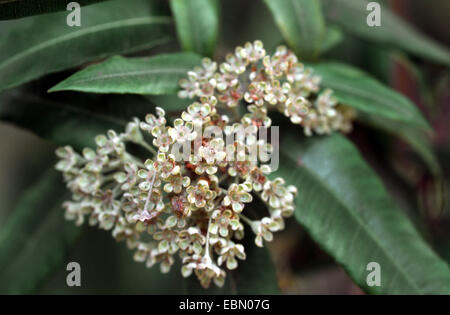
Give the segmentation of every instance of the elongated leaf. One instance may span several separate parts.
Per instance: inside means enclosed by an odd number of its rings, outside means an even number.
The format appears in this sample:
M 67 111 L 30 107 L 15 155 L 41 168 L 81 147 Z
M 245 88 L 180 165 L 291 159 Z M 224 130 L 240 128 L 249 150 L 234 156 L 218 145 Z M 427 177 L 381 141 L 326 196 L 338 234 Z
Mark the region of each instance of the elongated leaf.
M 324 63 L 313 64 L 314 72 L 322 77 L 322 86 L 333 89 L 340 102 L 368 114 L 386 118 L 391 120 L 426 129 L 431 129 L 415 105 L 410 102 L 407 98 L 382 84 L 364 72 L 345 64 L 334 62 L 324 62 Z
M 429 134 L 407 124 L 377 116 L 359 112 L 357 117 L 358 121 L 385 132 L 390 136 L 396 136 L 411 146 L 412 149 L 420 156 L 434 176 L 438 177 L 442 171 L 432 146 L 431 139 Z M 408 82 L 410 97 L 414 97 L 414 93 L 419 93 L 423 100 L 428 99 L 430 94 L 420 73 L 405 56 L 383 50 L 379 47 L 371 44 L 367 49 L 366 55 L 369 61 L 370 74 L 376 73 L 379 79 L 388 83 L 391 79 L 391 74 L 394 69 L 393 65 L 402 65 L 411 77 Z M 413 80 L 412 85 L 410 80 Z
M 201 55 L 212 57 L 217 43 L 219 24 L 219 5 L 218 0 L 191 0 L 187 1 L 183 0 L 171 0 L 170 3 L 175 20 L 176 28 L 179 40 L 183 50 L 188 51 L 195 52 Z
M 64 220 L 64 213 L 61 207 L 62 198 L 65 188 L 61 181 L 60 175 L 52 170 L 48 170 L 39 181 L 25 193 L 7 219 L 4 227 L 0 232 L 0 293 L 17 294 L 31 293 L 55 268 L 60 267 L 67 253 L 68 249 L 75 240 L 80 232 L 73 224 Z
M 325 36 L 321 44 L 320 53 L 324 53 L 338 45 L 343 39 L 343 35 L 341 30 L 339 28 L 333 27 L 328 27 L 326 31 Z
M 68 2 L 69 3 L 73 1 L 69 0 L 36 0 L 32 1 L 26 0 L 0 0 L 0 19 L 13 19 L 20 18 L 33 15 L 66 10 Z M 106 1 L 104 0 L 77 0 L 81 7 L 95 2 Z
M 134 117 L 144 119 L 146 113 L 154 111 L 151 103 L 138 96 L 111 96 L 65 92 L 52 95 L 42 95 L 32 92 L 33 87 L 24 89 L 15 89 L 6 93 L 0 97 L 0 119 L 15 124 L 59 145 L 71 145 L 77 149 L 94 145 L 94 136 L 100 133 L 104 133 L 110 128 L 122 133 L 127 122 Z
M 108 1 L 83 8 L 81 27 L 69 27 L 66 23 L 66 13 L 55 13 L 24 19 L 21 27 L 12 29 L 0 42 L 0 91 L 35 79 L 45 74 L 73 67 L 95 59 L 103 58 L 113 54 L 133 52 L 167 42 L 170 39 L 163 28 L 171 21 L 168 17 L 154 16 L 156 9 L 152 9 L 151 2 L 144 0 L 135 0 L 131 1 Z
M 276 23 L 288 45 L 301 57 L 308 60 L 315 58 L 321 48 L 322 42 L 325 36 L 325 25 L 321 10 L 319 1 L 315 0 L 263 0 L 269 8 L 273 15 Z
M 367 9 L 367 4 L 371 1 L 365 0 L 358 1 L 350 0 L 322 0 L 322 6 L 326 16 L 329 21 L 342 27 L 347 32 L 367 40 L 373 41 L 383 45 L 388 45 L 402 49 L 414 55 L 420 56 L 446 65 L 450 65 L 450 51 L 438 43 L 419 32 L 406 22 L 385 8 L 381 7 L 381 26 L 370 27 L 367 23 L 367 16 L 371 13 Z
M 366 115 L 359 115 L 358 119 L 364 123 L 393 135 L 397 136 L 410 145 L 426 164 L 431 172 L 435 176 L 439 176 L 442 171 L 437 157 L 434 152 L 428 136 L 422 131 L 407 125 L 400 123 L 391 121 L 387 119 L 380 119 L 379 117 Z
M 276 175 L 283 176 L 289 184 L 297 185 L 299 192 L 296 201 L 295 215 L 297 219 L 320 245 L 341 264 L 357 284 L 367 292 L 389 294 L 430 294 L 435 293 L 450 294 L 450 270 L 448 265 L 435 254 L 431 248 L 427 245 L 403 212 L 397 208 L 380 181 L 351 143 L 342 136 L 337 134 L 327 137 L 318 137 L 300 141 L 291 133 L 283 136 L 280 160 L 284 162 Z M 366 269 L 368 262 L 377 262 L 381 268 L 381 286 L 369 287 L 366 280 L 369 273 Z
M 168 94 L 175 93 L 179 88 L 179 80 L 185 76 L 195 66 L 201 64 L 201 58 L 197 55 L 190 53 L 175 53 L 171 54 L 160 55 L 149 58 L 126 58 L 118 56 L 113 57 L 102 63 L 94 65 L 76 73 L 49 90 L 50 91 L 70 90 L 99 93 L 124 93 L 147 94 Z

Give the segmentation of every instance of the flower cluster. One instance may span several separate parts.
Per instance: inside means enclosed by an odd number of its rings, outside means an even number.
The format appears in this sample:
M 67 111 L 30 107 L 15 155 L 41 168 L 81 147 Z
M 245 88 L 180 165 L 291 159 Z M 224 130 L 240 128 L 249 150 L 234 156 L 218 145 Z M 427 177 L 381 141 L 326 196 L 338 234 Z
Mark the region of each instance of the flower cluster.
M 156 108 L 156 114 L 148 114 L 143 122 L 135 117 L 121 134 L 111 130 L 95 138 L 96 149 L 85 148 L 80 155 L 69 146 L 58 148 L 56 153 L 59 158 L 56 169 L 62 172 L 66 184 L 72 193 L 72 200 L 64 202 L 65 216 L 80 226 L 84 221 L 111 232 L 116 241 L 125 241 L 130 249 L 135 250 L 134 260 L 147 263 L 148 268 L 158 263 L 162 272 L 169 272 L 178 255 L 182 263 L 181 273 L 185 278 L 194 273 L 205 288 L 212 282 L 219 286 L 223 285 L 227 270 L 237 269 L 238 261 L 246 258 L 245 248 L 240 242 L 244 236 L 244 224 L 248 225 L 254 234 L 257 247 L 273 239 L 272 233 L 284 229 L 284 219 L 293 214 L 296 188 L 285 184 L 284 179 L 267 176 L 273 171 L 266 160 L 252 154 L 255 149 L 269 154 L 273 149 L 271 144 L 256 134 L 257 128 L 269 128 L 272 122 L 266 113 L 274 108 L 284 113 L 295 123 L 300 123 L 308 134 L 312 131 L 322 133 L 349 128 L 349 116 L 338 106 L 330 91 L 325 91 L 317 95 L 319 79 L 303 68 L 294 55 L 284 48 L 279 48 L 273 57 L 266 56 L 260 41 L 236 48 L 236 54 L 228 56 L 217 72 L 217 64 L 205 58 L 202 66 L 188 73 L 188 79 L 180 81 L 182 97 L 198 97 L 197 101 L 188 106 L 181 116 L 169 119 L 163 109 Z M 240 117 L 234 109 L 243 99 L 249 112 Z M 259 198 L 267 205 L 267 209 L 251 208 L 253 198 Z M 216 135 L 221 131 L 231 143 Z M 233 118 L 226 113 L 231 109 Z M 209 136 L 213 129 L 215 137 Z
M 352 129 L 351 121 L 354 117 L 354 112 L 349 108 L 339 104 L 330 89 L 320 90 L 320 77 L 313 75 L 312 70 L 300 63 L 295 55 L 284 46 L 278 47 L 272 56 L 267 55 L 260 40 L 253 43 L 247 43 L 242 47 L 237 47 L 234 54 L 227 54 L 225 62 L 219 65 L 207 58 L 203 60 L 202 67 L 198 67 L 188 73 L 188 78 L 181 80 L 180 84 L 182 88 L 178 95 L 180 98 L 209 97 L 214 96 L 224 106 L 231 108 L 244 104 L 249 112 L 242 117 L 241 122 L 245 125 L 270 126 L 271 122 L 267 112 L 275 110 L 279 111 L 289 118 L 294 123 L 302 126 L 306 135 L 310 136 L 314 132 L 318 134 L 328 134 L 334 131 L 348 132 Z

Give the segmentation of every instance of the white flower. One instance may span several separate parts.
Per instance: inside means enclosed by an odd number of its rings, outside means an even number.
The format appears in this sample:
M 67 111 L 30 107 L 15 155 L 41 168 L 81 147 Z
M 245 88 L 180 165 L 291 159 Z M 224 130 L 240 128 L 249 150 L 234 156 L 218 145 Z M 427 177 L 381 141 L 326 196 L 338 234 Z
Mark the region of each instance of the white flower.
M 226 267 L 230 270 L 236 269 L 238 265 L 236 258 L 238 258 L 242 260 L 246 260 L 246 255 L 244 250 L 244 246 L 240 244 L 236 244 L 232 241 L 228 241 L 227 245 L 221 249 L 219 253 L 218 264 L 220 267 L 225 261 L 226 263 Z
M 182 119 L 177 118 L 174 122 L 174 127 L 169 127 L 168 133 L 174 140 L 180 143 L 183 143 L 187 141 L 193 141 L 197 136 L 196 131 L 193 130 L 193 125 L 190 121 L 185 123 Z
M 241 184 L 231 184 L 228 190 L 227 194 L 224 198 L 222 204 L 226 206 L 231 205 L 232 209 L 237 213 L 241 212 L 244 208 L 244 203 L 250 203 L 253 199 L 250 193 L 248 192 L 249 190 L 248 186 Z
M 211 104 L 204 103 L 200 103 L 196 102 L 188 106 L 187 111 L 184 111 L 181 116 L 183 120 L 187 122 L 191 122 L 195 124 L 202 124 L 209 121 L 210 120 L 210 116 L 213 111 L 210 105 Z
M 258 221 L 254 221 L 252 225 L 252 228 L 256 236 L 255 239 L 255 244 L 260 247 L 263 247 L 263 240 L 269 242 L 273 240 L 273 234 L 271 233 L 281 229 L 280 225 L 276 221 L 269 217 L 265 217 Z

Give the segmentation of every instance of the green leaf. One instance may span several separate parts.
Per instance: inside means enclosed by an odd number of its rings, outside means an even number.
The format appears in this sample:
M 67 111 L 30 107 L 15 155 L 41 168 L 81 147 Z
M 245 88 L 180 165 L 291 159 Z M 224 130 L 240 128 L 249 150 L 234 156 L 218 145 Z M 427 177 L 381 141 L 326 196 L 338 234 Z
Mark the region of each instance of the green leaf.
M 446 65 L 450 65 L 450 51 L 435 41 L 419 32 L 406 22 L 387 9 L 381 7 L 381 26 L 370 27 L 367 23 L 367 17 L 370 12 L 366 9 L 369 1 L 365 0 L 360 1 L 350 0 L 322 0 L 322 6 L 327 19 L 331 22 L 341 26 L 345 31 L 349 33 L 367 40 L 373 41 L 382 45 L 387 45 L 405 50 L 411 54 L 429 59 Z
M 211 57 L 214 53 L 217 42 L 219 26 L 219 4 L 217 0 L 191 0 L 187 1 L 183 0 L 171 0 L 170 3 L 175 20 L 176 28 L 179 40 L 183 50 L 197 53 L 201 55 Z
M 154 112 L 152 104 L 140 96 L 127 96 L 84 94 L 74 92 L 49 95 L 41 95 L 31 92 L 37 88 L 32 87 L 24 89 L 15 89 L 3 94 L 0 98 L 0 119 L 9 122 L 26 129 L 58 145 L 70 145 L 79 150 L 86 146 L 93 146 L 95 134 L 105 133 L 108 129 L 113 129 L 119 132 L 123 131 L 126 123 L 134 117 L 144 119 L 146 113 Z
M 405 97 L 384 85 L 366 73 L 348 65 L 336 62 L 325 62 L 312 65 L 314 72 L 322 77 L 322 87 L 334 89 L 335 95 L 341 103 L 350 106 L 364 113 L 381 117 L 392 120 L 396 122 L 401 122 L 411 126 L 419 127 L 425 129 L 430 129 L 429 125 L 415 105 Z
M 396 136 L 411 146 L 422 159 L 436 178 L 441 176 L 441 168 L 437 157 L 434 151 L 429 134 L 410 125 L 373 115 L 369 115 L 359 112 L 357 118 L 361 122 L 369 126 L 387 133 L 388 136 Z M 375 73 L 383 82 L 387 82 L 391 81 L 391 75 L 394 70 L 394 65 L 401 66 L 406 70 L 413 81 L 410 85 L 409 90 L 417 93 L 416 89 L 419 88 L 420 94 L 420 100 L 425 103 L 428 103 L 431 95 L 420 72 L 405 56 L 384 50 L 377 46 L 371 45 L 366 48 L 366 56 L 369 60 L 368 66 L 372 75 Z
M 201 57 L 191 53 L 175 53 L 171 54 L 164 54 L 149 58 L 127 58 L 115 56 L 99 64 L 93 65 L 76 73 L 49 90 L 51 92 L 65 90 L 69 90 L 98 93 L 123 93 L 146 94 L 167 94 L 176 93 L 179 89 L 179 79 L 186 77 L 188 71 L 201 63 Z
M 320 50 L 326 31 L 319 1 L 313 0 L 264 0 L 274 17 L 276 23 L 288 45 L 303 59 L 310 60 L 316 58 Z
M 66 12 L 54 13 L 24 19 L 20 26 L 12 29 L 0 42 L 0 91 L 29 81 L 40 77 L 46 74 L 74 67 L 89 61 L 120 53 L 128 53 L 153 47 L 166 42 L 171 38 L 166 34 L 165 28 L 170 22 L 169 17 L 155 16 L 156 12 L 147 0 L 136 0 L 132 1 L 108 1 L 83 8 L 81 27 L 69 27 L 66 23 Z
M 64 221 L 64 214 L 61 204 L 64 197 L 65 187 L 61 182 L 60 174 L 53 170 L 48 170 L 33 187 L 26 191 L 8 218 L 4 227 L 0 232 L 0 292 L 4 294 L 29 294 L 56 268 L 61 266 L 68 252 L 69 247 L 73 244 L 81 230 L 75 227 L 72 222 Z
M 433 175 L 439 177 L 442 172 L 440 164 L 430 142 L 429 136 L 424 132 L 408 125 L 386 119 L 380 119 L 380 117 L 359 114 L 358 119 L 364 123 L 398 137 L 410 145 L 422 159 L 426 164 Z
M 355 147 L 343 135 L 335 134 L 330 136 L 305 139 L 301 141 L 291 133 L 285 133 L 281 145 L 280 160 L 284 162 L 276 175 L 284 177 L 287 183 L 297 186 L 299 193 L 296 200 L 295 217 L 309 232 L 315 241 L 327 251 L 349 274 L 356 283 L 366 291 L 373 293 L 390 294 L 430 294 L 437 293 L 450 294 L 450 268 L 425 242 L 407 217 L 394 203 L 373 171 L 364 161 Z M 366 269 L 368 262 L 378 262 L 381 268 L 381 286 L 368 287 L 366 280 L 369 273 Z
M 324 39 L 321 44 L 320 53 L 324 53 L 332 49 L 340 43 L 341 43 L 343 39 L 343 35 L 341 30 L 339 28 L 333 27 L 328 27 L 326 31 Z
M 69 3 L 73 1 L 69 0 L 35 0 L 31 1 L 27 0 L 2 0 L 0 3 L 0 20 L 7 19 L 15 19 L 33 15 L 66 10 L 68 2 Z M 106 0 L 78 0 L 77 2 L 82 6 Z

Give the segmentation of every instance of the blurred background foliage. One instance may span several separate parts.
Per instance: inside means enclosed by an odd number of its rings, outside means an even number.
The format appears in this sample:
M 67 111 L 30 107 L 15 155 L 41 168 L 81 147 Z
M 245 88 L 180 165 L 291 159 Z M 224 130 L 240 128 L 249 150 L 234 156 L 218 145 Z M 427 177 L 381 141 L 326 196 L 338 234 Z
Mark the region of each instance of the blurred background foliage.
M 311 61 L 315 61 L 317 50 L 322 51 L 322 59 L 342 61 L 364 70 L 410 99 L 427 119 L 434 131 L 429 140 L 400 125 L 361 117 L 349 137 L 379 176 L 397 203 L 409 216 L 424 237 L 443 258 L 450 262 L 450 163 L 450 85 L 448 47 L 450 43 L 450 1 L 436 0 L 432 3 L 419 0 L 381 0 L 387 16 L 382 15 L 383 29 L 369 34 L 348 0 L 322 0 L 320 9 L 325 20 L 312 23 L 315 29 L 325 28 L 326 44 L 321 40 L 302 50 L 302 55 Z M 162 276 L 157 268 L 148 269 L 132 260 L 132 253 L 122 244 L 116 244 L 107 232 L 87 227 L 75 228 L 63 219 L 63 212 L 59 205 L 64 192 L 60 179 L 52 174 L 45 183 L 39 182 L 37 192 L 35 183 L 45 174 L 52 173 L 49 169 L 55 160 L 53 153 L 56 145 L 29 132 L 2 121 L 0 125 L 0 237 L 2 244 L 0 264 L 3 268 L 0 289 L 2 293 L 119 293 L 203 293 L 190 282 L 182 281 L 178 269 Z M 307 232 L 292 219 L 283 233 L 278 233 L 270 248 L 278 284 L 273 285 L 275 274 L 266 274 L 268 281 L 261 281 L 252 288 L 252 281 L 237 277 L 227 282 L 226 292 L 236 293 L 359 294 L 363 292 L 334 260 L 313 241 Z M 276 6 L 279 1 L 241 0 L 210 1 L 203 18 L 195 22 L 198 32 L 206 32 L 202 23 L 214 23 L 214 12 L 218 12 L 219 31 L 208 30 L 209 41 L 203 46 L 193 46 L 188 36 L 178 44 L 176 40 L 165 38 L 164 31 L 157 29 L 129 29 L 136 43 L 151 35 L 160 39 L 157 45 L 148 41 L 139 49 L 118 48 L 108 54 L 120 53 L 129 56 L 140 56 L 184 49 L 211 55 L 216 45 L 215 60 L 221 60 L 233 47 L 260 38 L 269 50 L 283 42 L 282 27 L 277 27 Z M 173 99 L 163 96 L 92 95 L 64 92 L 47 96 L 43 87 L 50 88 L 66 78 L 75 71 L 56 66 L 53 74 L 41 73 L 29 77 L 30 83 L 3 94 L 0 100 L 1 115 L 14 123 L 17 117 L 8 111 L 8 106 L 18 106 L 31 100 L 21 99 L 22 95 L 33 95 L 34 106 L 24 105 L 28 125 L 38 126 L 43 137 L 60 132 L 45 126 L 64 117 L 52 111 L 53 106 L 70 101 L 69 105 L 86 103 L 104 104 L 113 116 L 130 117 L 150 110 L 157 103 L 170 104 Z M 20 12 L 0 1 L 0 17 L 4 19 L 21 18 L 25 19 L 0 21 L 0 48 L 7 46 L 16 34 L 9 31 L 32 23 L 43 28 L 49 19 L 61 18 L 61 30 L 48 30 L 52 32 L 63 32 L 67 12 L 53 13 L 31 17 L 25 16 L 66 9 L 62 1 L 47 1 L 49 7 L 37 6 Z M 10 220 L 13 211 L 18 213 L 32 204 L 36 212 L 28 219 L 33 233 L 21 235 L 19 228 L 15 239 L 1 239 L 16 227 Z M 92 60 L 87 53 L 69 45 L 50 53 L 65 55 L 73 66 L 81 66 Z M 65 265 L 71 261 L 78 261 L 82 267 L 82 288 L 67 288 Z M 156 10 L 166 16 L 184 14 L 183 0 L 155 1 Z M 76 121 L 65 128 L 65 137 L 75 136 L 69 132 L 82 134 L 87 139 L 105 128 L 93 122 L 89 131 L 78 130 Z M 39 259 L 46 246 L 34 249 L 33 241 L 59 248 L 49 258 L 57 267 L 52 269 Z M 19 72 L 15 83 L 12 73 L 0 73 L 0 83 L 9 88 L 23 83 Z M 250 279 L 260 277 L 247 261 L 239 265 L 240 274 L 246 274 Z M 269 257 L 259 251 L 253 263 L 266 271 L 265 264 L 271 264 Z M 56 240 L 43 233 L 42 229 L 60 229 L 54 232 L 65 237 Z M 300 36 L 294 38 L 284 37 L 294 47 L 305 38 Z M 170 33 L 182 32 L 183 25 L 169 25 Z M 141 104 L 131 112 L 117 104 Z M 434 156 L 423 148 L 423 141 L 430 141 Z M 123 32 L 111 35 L 120 41 L 127 31 L 123 28 Z M 46 60 L 31 59 L 25 68 Z M 23 41 L 40 40 L 23 33 Z M 35 195 L 49 197 L 37 202 L 33 199 Z M 56 138 L 56 144 L 66 143 L 67 138 Z M 97 18 L 114 21 L 116 16 L 106 16 Z M 47 103 L 42 113 L 40 105 L 44 98 Z M 393 132 L 404 135 L 403 139 L 392 136 Z M 46 114 L 45 120 L 31 119 Z M 96 111 L 96 107 L 85 107 L 86 111 Z M 304 18 L 312 18 L 314 9 Z M 23 92 L 18 96 L 14 94 L 18 88 Z M 130 4 L 129 14 L 136 12 Z M 0 49 L 0 66 L 4 57 Z M 70 117 L 75 115 L 67 106 Z M 78 1 L 83 5 L 93 1 Z M 410 26 L 419 32 L 409 32 Z M 82 115 L 76 119 L 86 121 Z

